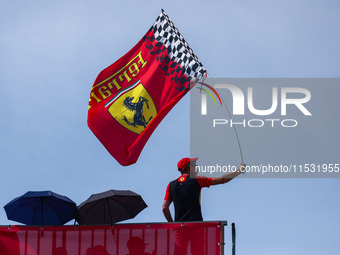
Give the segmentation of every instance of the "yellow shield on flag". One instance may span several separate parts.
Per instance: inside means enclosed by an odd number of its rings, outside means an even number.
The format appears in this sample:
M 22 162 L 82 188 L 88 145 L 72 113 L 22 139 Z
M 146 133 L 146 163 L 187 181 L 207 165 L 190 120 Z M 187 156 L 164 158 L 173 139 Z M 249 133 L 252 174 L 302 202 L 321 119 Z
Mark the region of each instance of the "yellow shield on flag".
M 139 81 L 122 91 L 112 100 L 106 105 L 110 105 L 108 110 L 111 115 L 116 121 L 129 130 L 135 133 L 140 134 L 146 127 L 152 119 L 156 116 L 157 112 L 153 99 L 144 87 L 142 83 Z

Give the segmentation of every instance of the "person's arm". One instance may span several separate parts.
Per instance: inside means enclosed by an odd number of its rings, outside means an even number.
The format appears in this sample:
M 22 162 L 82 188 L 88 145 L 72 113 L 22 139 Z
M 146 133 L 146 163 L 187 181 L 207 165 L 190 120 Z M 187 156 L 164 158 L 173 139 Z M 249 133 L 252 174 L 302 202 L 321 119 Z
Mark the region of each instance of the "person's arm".
M 163 213 L 165 217 L 168 222 L 173 222 L 173 219 L 170 212 L 169 207 L 171 203 L 172 202 L 168 200 L 164 200 L 162 208 L 163 212 Z
M 245 164 L 241 164 L 239 168 L 235 171 L 230 173 L 225 174 L 220 177 L 218 177 L 212 178 L 211 185 L 215 185 L 227 183 L 228 182 L 239 175 L 244 173 L 245 171 Z

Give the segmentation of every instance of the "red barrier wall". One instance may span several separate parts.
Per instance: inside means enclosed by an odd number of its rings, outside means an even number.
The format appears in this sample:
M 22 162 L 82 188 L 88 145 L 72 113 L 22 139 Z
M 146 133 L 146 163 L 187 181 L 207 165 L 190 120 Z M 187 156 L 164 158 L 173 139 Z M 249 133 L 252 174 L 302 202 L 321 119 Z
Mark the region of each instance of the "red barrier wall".
M 217 255 L 221 254 L 221 235 L 223 239 L 224 224 L 220 222 L 199 222 L 195 223 L 161 223 L 139 224 L 117 224 L 112 226 L 64 226 L 50 227 L 10 226 L 0 226 L 0 254 L 3 255 L 109 255 L 175 255 L 187 254 L 212 255 Z

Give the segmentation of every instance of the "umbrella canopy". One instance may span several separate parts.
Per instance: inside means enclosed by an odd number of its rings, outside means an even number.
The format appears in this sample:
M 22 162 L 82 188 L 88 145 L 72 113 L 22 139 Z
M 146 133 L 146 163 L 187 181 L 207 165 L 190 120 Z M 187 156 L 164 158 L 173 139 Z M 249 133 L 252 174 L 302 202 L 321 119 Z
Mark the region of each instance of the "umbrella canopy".
M 76 208 L 76 204 L 72 200 L 65 196 L 60 195 L 51 191 L 29 191 L 23 195 L 14 199 L 4 206 L 8 219 L 29 225 L 62 225 L 69 221 L 73 219 L 73 213 Z
M 141 196 L 129 190 L 108 190 L 108 191 L 96 194 L 91 195 L 88 199 L 79 205 L 74 215 L 77 222 L 82 225 L 111 225 L 117 222 L 133 218 L 141 211 L 147 206 Z

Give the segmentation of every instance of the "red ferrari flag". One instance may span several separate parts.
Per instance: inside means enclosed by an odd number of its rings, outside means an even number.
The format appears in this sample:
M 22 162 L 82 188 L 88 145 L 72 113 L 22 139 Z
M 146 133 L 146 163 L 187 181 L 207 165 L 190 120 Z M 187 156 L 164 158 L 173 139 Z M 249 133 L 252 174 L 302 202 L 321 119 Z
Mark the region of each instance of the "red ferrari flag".
M 193 83 L 203 77 L 206 71 L 192 50 L 164 11 L 162 10 L 156 21 L 142 39 L 127 53 L 117 61 L 99 73 L 93 85 L 90 94 L 88 113 L 88 126 L 113 157 L 123 166 L 134 164 L 138 158 L 147 141 L 157 126 L 178 101 L 189 91 Z

